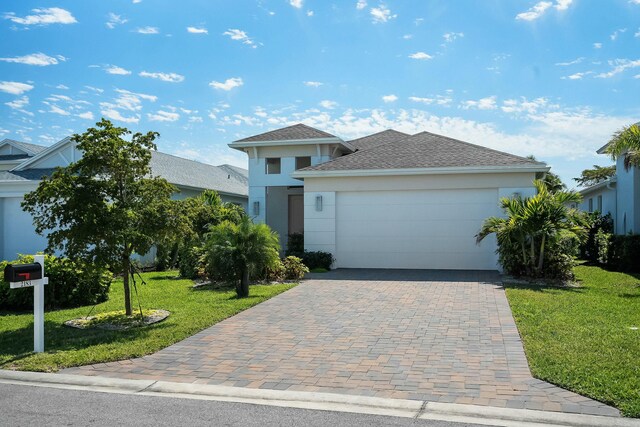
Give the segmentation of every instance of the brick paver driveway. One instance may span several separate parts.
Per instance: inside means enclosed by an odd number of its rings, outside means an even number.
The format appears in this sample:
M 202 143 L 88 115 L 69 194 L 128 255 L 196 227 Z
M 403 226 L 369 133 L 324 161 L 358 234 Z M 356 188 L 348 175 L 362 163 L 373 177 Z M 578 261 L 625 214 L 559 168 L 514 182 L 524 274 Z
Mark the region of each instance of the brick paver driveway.
M 159 352 L 139 359 L 67 369 L 65 373 L 215 384 L 268 389 L 331 392 L 385 397 L 607 415 L 619 415 L 615 409 L 531 377 L 520 339 L 497 273 L 485 272 L 387 270 L 337 270 L 305 281 L 298 287 L 222 322 Z

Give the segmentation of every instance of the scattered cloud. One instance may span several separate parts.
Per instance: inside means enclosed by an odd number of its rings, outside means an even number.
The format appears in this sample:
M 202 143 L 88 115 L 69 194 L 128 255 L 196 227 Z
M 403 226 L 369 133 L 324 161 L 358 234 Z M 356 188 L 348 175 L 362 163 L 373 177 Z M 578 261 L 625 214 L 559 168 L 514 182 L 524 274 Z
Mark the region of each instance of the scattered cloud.
M 322 82 L 314 81 L 303 81 L 304 85 L 310 87 L 314 87 L 316 88 L 322 86 L 323 84 Z
M 87 112 L 81 113 L 76 116 L 83 119 L 91 120 L 94 120 L 94 115 L 92 112 L 88 111 Z
M 438 95 L 434 97 L 420 97 L 412 96 L 408 98 L 411 102 L 421 103 L 429 105 L 433 104 L 437 105 L 446 106 L 451 104 L 452 98 L 448 96 Z
M 310 17 L 314 15 L 314 11 L 312 10 L 310 10 L 306 12 L 306 15 Z
M 398 98 L 395 94 L 392 94 L 388 95 L 382 96 L 382 100 L 386 103 L 390 103 L 394 102 L 398 100 Z
M 577 64 L 582 62 L 586 58 L 582 57 L 580 57 L 571 61 L 554 63 L 557 66 L 569 66 Z
M 206 28 L 202 27 L 196 27 L 190 26 L 188 27 L 187 28 L 187 32 L 194 34 L 208 34 L 208 30 Z
M 56 57 L 52 57 L 42 53 L 35 53 L 31 54 L 22 56 L 7 58 L 0 58 L 0 61 L 30 65 L 39 66 L 44 66 L 55 65 L 62 61 L 62 62 L 67 60 L 64 56 L 58 55 Z
M 560 106 L 550 104 L 547 98 L 541 97 L 530 100 L 522 96 L 520 99 L 508 99 L 504 101 L 501 107 L 501 110 L 506 113 L 525 113 L 532 114 L 537 113 L 541 110 L 547 108 L 554 110 L 558 109 Z
M 28 26 L 31 25 L 37 25 L 44 26 L 52 24 L 70 24 L 77 23 L 77 21 L 73 15 L 68 11 L 62 8 L 52 7 L 53 8 L 31 9 L 32 15 L 28 15 L 24 17 L 19 17 L 12 13 L 5 14 L 5 18 L 17 24 Z
M 55 88 L 61 90 L 67 90 L 70 88 L 68 87 L 67 86 L 63 84 L 60 84 L 55 87 Z
M 429 60 L 433 58 L 433 56 L 421 51 L 409 55 L 409 58 L 420 60 Z
M 448 32 L 450 33 L 445 33 L 443 36 L 445 43 L 451 43 L 460 38 L 464 38 L 464 33 L 460 32 Z
M 71 113 L 65 110 L 54 104 L 51 104 L 48 112 L 64 116 L 69 116 Z
M 150 121 L 171 122 L 177 121 L 180 117 L 181 116 L 177 113 L 160 110 L 153 114 L 147 114 L 147 116 Z
M 238 29 L 229 29 L 222 34 L 228 36 L 233 40 L 241 41 L 244 44 L 251 46 L 252 48 L 256 48 L 257 46 L 254 40 L 250 38 L 246 32 Z
M 85 86 L 85 88 L 93 92 L 98 94 L 102 94 L 104 91 L 104 89 L 99 88 L 91 86 Z
M 4 104 L 15 110 L 22 111 L 28 104 L 29 106 L 29 99 L 27 96 L 23 96 L 21 97 L 9 102 L 7 102 Z
M 114 13 L 109 13 L 108 16 L 108 20 L 105 25 L 106 25 L 106 27 L 110 29 L 114 29 L 117 25 L 121 25 L 129 21 L 120 15 L 118 15 Z
M 29 84 L 17 82 L 9 81 L 0 81 L 0 91 L 14 95 L 20 95 L 33 89 L 35 87 Z
M 579 80 L 583 78 L 588 75 L 593 74 L 593 72 L 592 71 L 588 71 L 586 72 L 581 72 L 575 73 L 565 77 L 562 77 L 562 79 L 575 80 Z
M 132 72 L 121 67 L 113 65 L 112 65 L 105 67 L 105 72 L 109 74 L 118 75 L 130 75 L 131 73 Z
M 593 43 L 593 47 L 596 49 L 601 49 L 602 47 L 602 43 L 596 42 L 598 43 Z
M 549 1 L 541 1 L 535 5 L 525 12 L 520 13 L 516 15 L 516 20 L 520 20 L 531 21 L 535 20 L 542 16 L 546 11 L 546 10 L 552 6 L 552 3 Z
M 496 96 L 490 96 L 488 97 L 482 98 L 478 100 L 471 100 L 463 101 L 461 105 L 463 109 L 471 109 L 488 110 L 492 110 L 497 109 L 496 100 Z
M 133 112 L 139 112 L 142 108 L 143 101 L 156 102 L 157 96 L 133 92 L 121 89 L 116 89 L 117 96 L 110 102 L 100 102 L 101 112 L 105 117 L 109 117 L 121 121 L 129 123 L 137 123 L 141 115 L 138 114 L 134 116 L 125 117 L 117 110 L 121 110 Z
M 401 37 L 405 40 L 408 40 L 413 38 L 413 35 L 411 34 L 406 34 Z
M 289 0 L 289 4 L 295 8 L 297 8 L 299 9 L 303 7 L 303 0 Z
M 372 18 L 372 23 L 385 23 L 392 19 L 397 18 L 397 14 L 392 14 L 388 7 L 381 3 L 378 7 L 370 8 L 370 14 Z
M 106 118 L 111 120 L 120 121 L 126 123 L 139 123 L 140 115 L 129 116 L 127 117 L 122 115 L 118 110 L 112 109 L 102 109 L 101 112 L 102 116 Z
M 367 1 L 365 0 L 358 0 L 356 4 L 356 9 L 358 10 L 362 10 L 366 8 L 367 6 Z
M 322 107 L 326 109 L 333 109 L 337 107 L 338 105 L 338 103 L 334 101 L 328 100 L 323 100 L 318 104 Z
M 185 78 L 181 75 L 176 73 L 172 73 L 152 72 L 143 71 L 138 74 L 138 76 L 156 79 L 166 82 L 174 83 L 178 83 L 183 82 Z
M 633 68 L 640 67 L 640 59 L 636 60 L 622 59 L 616 59 L 611 61 L 608 61 L 609 65 L 613 67 L 610 71 L 596 75 L 595 77 L 600 78 L 610 78 L 627 70 Z
M 213 88 L 218 90 L 229 91 L 244 84 L 243 79 L 238 77 L 234 77 L 225 80 L 224 82 L 212 81 L 208 84 Z
M 621 34 L 626 32 L 627 30 L 627 28 L 623 28 L 615 30 L 610 36 L 609 35 L 611 41 L 613 41 L 617 40 L 618 36 Z
M 573 0 L 556 0 L 555 8 L 560 11 L 568 9 L 569 7 L 573 2 Z
M 160 32 L 158 27 L 147 26 L 143 27 L 139 27 L 134 31 L 140 34 L 147 34 L 145 35 L 154 34 L 159 34 L 159 32 Z

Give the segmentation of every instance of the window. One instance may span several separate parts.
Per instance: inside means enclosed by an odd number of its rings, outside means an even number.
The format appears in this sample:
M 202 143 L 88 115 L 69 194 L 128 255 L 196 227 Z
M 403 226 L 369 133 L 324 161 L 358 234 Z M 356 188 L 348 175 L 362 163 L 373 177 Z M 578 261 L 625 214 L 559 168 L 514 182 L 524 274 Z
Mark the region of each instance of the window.
M 266 158 L 266 174 L 280 174 L 281 172 L 281 159 L 279 158 Z
M 308 157 L 297 157 L 295 158 L 296 162 L 295 169 L 298 170 L 307 167 L 311 165 L 311 157 L 306 156 Z
M 589 212 L 593 212 L 593 199 L 591 198 L 589 198 L 588 205 L 588 210 Z
M 602 213 L 602 206 L 603 202 L 602 199 L 602 195 L 599 195 L 597 199 L 597 208 L 598 212 Z

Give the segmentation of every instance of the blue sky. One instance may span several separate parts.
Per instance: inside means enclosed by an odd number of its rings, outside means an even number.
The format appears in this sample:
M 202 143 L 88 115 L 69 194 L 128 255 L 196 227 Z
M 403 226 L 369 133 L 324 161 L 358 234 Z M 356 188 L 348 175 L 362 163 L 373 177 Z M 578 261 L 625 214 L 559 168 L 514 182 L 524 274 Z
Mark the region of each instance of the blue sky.
M 549 163 L 571 188 L 579 171 L 594 164 L 610 164 L 609 159 L 594 153 L 619 127 L 640 121 L 640 0 L 589 1 L 585 0 L 512 1 L 360 0 L 329 1 L 323 0 L 191 0 L 29 1 L 2 1 L 0 15 L 0 137 L 49 145 L 72 133 L 81 132 L 104 116 L 134 131 L 159 131 L 159 150 L 214 164 L 230 163 L 246 167 L 246 158 L 225 145 L 236 139 L 301 121 L 348 139 L 390 128 L 412 133 L 426 130 L 521 155 L 531 154 Z

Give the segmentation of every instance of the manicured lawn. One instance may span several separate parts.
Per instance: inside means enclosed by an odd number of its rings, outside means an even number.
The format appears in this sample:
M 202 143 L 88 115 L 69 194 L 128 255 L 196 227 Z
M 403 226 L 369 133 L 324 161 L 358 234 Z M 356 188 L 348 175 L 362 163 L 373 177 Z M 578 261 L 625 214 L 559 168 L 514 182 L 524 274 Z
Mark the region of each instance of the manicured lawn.
M 63 326 L 63 321 L 88 315 L 92 306 L 45 312 L 45 353 L 33 354 L 33 315 L 29 313 L 20 314 L 0 312 L 0 368 L 39 371 L 54 371 L 66 367 L 118 360 L 146 355 L 168 346 L 220 321 L 270 298 L 295 286 L 295 284 L 261 285 L 251 286 L 249 298 L 237 299 L 234 290 L 230 288 L 213 290 L 204 288 L 192 289 L 193 281 L 175 279 L 176 272 L 153 272 L 142 274 L 148 284 L 138 286 L 142 308 L 166 309 L 172 313 L 166 320 L 153 326 L 124 331 L 92 330 L 80 330 Z M 122 281 L 114 281 L 111 287 L 109 301 L 96 306 L 92 314 L 124 309 Z M 137 300 L 133 292 L 133 303 L 137 310 Z
M 538 378 L 617 407 L 627 416 L 640 417 L 640 328 L 640 316 L 640 276 L 609 272 L 597 267 L 587 266 L 578 266 L 575 272 L 583 288 L 563 289 L 508 286 L 506 291 L 525 349 L 533 375 Z

